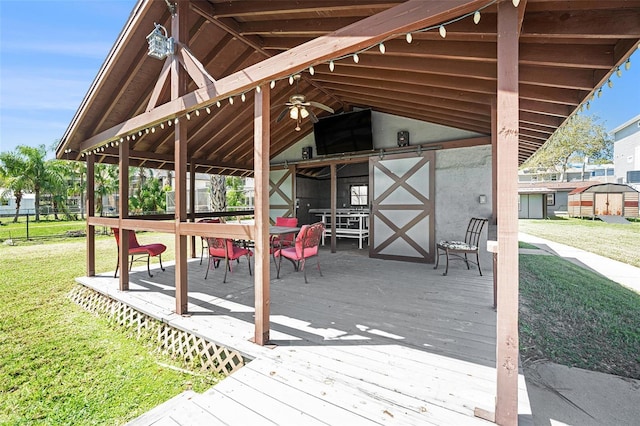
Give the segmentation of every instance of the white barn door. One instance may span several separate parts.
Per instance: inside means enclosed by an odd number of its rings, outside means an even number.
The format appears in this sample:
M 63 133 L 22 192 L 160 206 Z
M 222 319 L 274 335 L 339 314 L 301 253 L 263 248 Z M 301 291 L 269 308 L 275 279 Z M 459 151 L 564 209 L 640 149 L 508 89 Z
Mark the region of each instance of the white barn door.
M 435 259 L 434 227 L 435 221 L 435 155 L 433 151 L 427 151 L 418 156 L 414 153 L 405 154 L 387 155 L 383 158 L 369 157 L 370 171 L 371 206 L 370 225 L 370 257 L 428 263 L 433 263 Z

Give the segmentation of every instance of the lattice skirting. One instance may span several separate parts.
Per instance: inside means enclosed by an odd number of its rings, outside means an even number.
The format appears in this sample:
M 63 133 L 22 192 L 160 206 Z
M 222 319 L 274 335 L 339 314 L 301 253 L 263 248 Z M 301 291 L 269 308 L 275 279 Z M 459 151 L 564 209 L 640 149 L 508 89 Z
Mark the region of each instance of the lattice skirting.
M 189 367 L 229 375 L 243 366 L 246 360 L 237 352 L 215 344 L 188 332 L 178 329 L 140 312 L 121 302 L 82 285 L 76 285 L 69 294 L 70 299 L 88 311 L 100 316 L 104 316 L 116 324 L 126 329 L 138 339 L 145 337 L 150 339 L 157 348 L 162 352 L 176 358 L 181 358 Z

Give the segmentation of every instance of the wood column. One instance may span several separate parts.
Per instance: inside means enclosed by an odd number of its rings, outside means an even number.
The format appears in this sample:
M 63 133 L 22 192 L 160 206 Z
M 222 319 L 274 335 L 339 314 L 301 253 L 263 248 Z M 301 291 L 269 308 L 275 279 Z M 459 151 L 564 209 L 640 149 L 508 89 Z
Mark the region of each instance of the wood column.
M 509 2 L 498 2 L 497 41 L 497 195 L 497 219 L 498 245 L 497 270 L 497 392 L 495 419 L 496 423 L 502 425 L 517 425 L 518 421 L 518 289 L 519 285 L 518 252 L 518 199 L 517 184 L 518 180 L 519 98 L 518 88 L 519 32 L 518 10 Z
M 191 157 L 189 168 L 189 175 L 190 179 L 189 181 L 190 195 L 191 193 L 190 200 L 189 217 L 191 222 L 195 222 L 196 189 L 195 188 L 195 165 Z M 191 236 L 190 240 L 191 254 L 191 258 L 196 258 L 196 236 Z
M 255 202 L 254 208 L 255 220 L 254 236 L 255 240 L 255 329 L 254 340 L 256 344 L 261 345 L 268 343 L 270 336 L 270 265 L 269 242 L 269 162 L 270 140 L 270 90 L 268 86 L 264 86 L 260 92 L 255 94 L 254 145 L 254 168 Z
M 491 104 L 491 136 L 492 158 L 492 213 L 491 224 L 496 226 L 497 222 L 497 152 L 497 109 L 496 100 L 494 99 Z
M 176 224 L 175 239 L 175 272 L 176 294 L 176 313 L 182 315 L 187 313 L 188 298 L 187 251 L 187 236 L 179 234 L 180 223 L 187 221 L 186 197 L 187 193 L 186 181 L 187 165 L 187 123 L 185 118 L 175 123 L 174 128 L 175 184 L 175 220 Z M 172 16 L 171 25 L 172 33 L 177 45 L 181 42 L 187 43 L 188 39 L 187 17 L 188 13 L 188 2 L 184 0 L 177 0 L 177 13 Z M 179 63 L 177 52 L 175 53 L 171 65 L 171 99 L 174 100 L 187 93 L 187 74 Z
M 128 218 L 129 213 L 128 209 L 129 193 L 129 143 L 125 141 L 119 144 L 119 198 L 118 202 L 119 210 L 119 225 L 118 223 L 120 245 L 118 254 L 119 258 L 120 273 L 119 280 L 119 290 L 124 291 L 129 290 L 129 266 L 128 262 L 129 240 L 129 232 L 136 232 L 123 229 L 122 224 L 122 219 Z
M 86 215 L 87 219 L 95 216 L 95 178 L 94 155 L 87 155 L 86 170 L 87 175 L 86 184 Z M 86 242 L 87 246 L 86 261 L 86 272 L 87 276 L 95 276 L 95 226 L 88 224 L 90 220 L 87 220 L 87 229 L 86 233 L 87 237 Z
M 332 229 L 331 236 L 331 252 L 334 253 L 336 252 L 336 240 L 337 242 L 336 233 L 336 219 L 337 197 L 337 172 L 335 163 L 330 163 L 330 173 L 331 175 L 330 179 L 331 213 L 331 225 Z

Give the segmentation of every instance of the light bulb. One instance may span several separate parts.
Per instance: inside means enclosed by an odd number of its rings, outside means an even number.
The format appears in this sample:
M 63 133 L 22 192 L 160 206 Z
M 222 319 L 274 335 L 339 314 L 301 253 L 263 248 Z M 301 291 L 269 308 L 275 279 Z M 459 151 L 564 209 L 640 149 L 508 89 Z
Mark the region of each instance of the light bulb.
M 621 77 L 622 76 L 622 72 L 619 67 L 617 67 L 616 72 L 617 77 Z
M 221 106 L 221 102 L 219 100 L 216 102 L 216 105 L 219 109 Z
M 629 57 L 625 63 L 625 70 L 629 70 L 631 68 L 631 64 L 630 59 Z
M 478 24 L 480 22 L 481 16 L 480 11 L 476 11 L 473 16 L 473 20 L 475 24 Z
M 359 57 L 357 53 L 353 55 L 353 59 L 355 63 L 358 63 L 359 61 Z
M 261 86 L 256 86 L 256 91 L 257 93 L 261 93 Z
M 292 85 L 293 85 L 294 81 L 294 77 L 292 76 L 290 76 L 289 79 L 289 84 Z
M 138 136 L 142 136 L 142 131 L 139 131 L 138 134 Z
M 161 123 L 160 126 L 161 129 L 164 129 L 164 123 Z
M 613 87 L 613 82 L 609 79 L 607 83 L 608 87 L 611 88 Z
M 300 115 L 302 119 L 306 119 L 309 115 L 309 112 L 305 109 L 307 108 L 301 108 L 300 111 Z
M 133 139 L 135 142 L 136 136 L 135 135 L 136 134 L 132 135 L 131 139 L 132 137 L 132 141 Z M 102 148 L 102 152 L 104 149 L 105 148 Z
M 200 116 L 200 110 L 196 110 L 195 112 L 196 116 Z
M 117 140 L 115 143 L 116 147 L 119 146 L 119 142 Z
M 335 65 L 333 60 L 331 60 L 329 64 L 329 68 L 331 72 L 333 72 L 335 68 Z
M 590 104 L 588 101 L 586 105 L 587 110 L 591 109 L 590 108 Z
M 120 139 L 120 142 L 124 142 L 124 138 L 122 136 Z
M 309 72 L 312 77 L 315 74 L 315 70 L 313 66 L 310 66 L 309 68 Z
M 169 127 L 173 124 L 172 121 L 173 120 L 169 120 L 167 123 Z
M 273 89 L 275 88 L 275 80 L 272 80 L 270 83 L 270 88 Z
M 300 131 L 301 129 L 298 123 L 295 129 L 296 131 Z
M 298 107 L 292 107 L 290 110 L 290 111 L 289 115 L 291 119 L 297 120 L 299 115 Z
M 152 127 L 151 129 L 151 133 L 155 133 L 156 129 L 155 131 L 155 127 Z M 117 146 L 117 143 L 116 144 Z
M 382 54 L 384 54 L 386 52 L 386 48 L 384 44 L 385 43 L 380 43 L 379 45 L 379 49 Z
M 444 26 L 442 25 L 440 25 L 439 29 L 439 33 L 442 38 L 445 38 L 446 36 L 446 30 Z
M 210 114 L 211 112 L 211 111 L 210 107 L 207 106 L 205 110 L 206 110 L 207 114 Z
M 190 120 L 191 118 L 191 117 L 190 113 L 187 113 L 186 116 L 187 120 Z
M 174 124 L 178 124 L 179 120 L 179 118 L 175 118 L 174 123 Z
M 520 0 L 512 0 L 512 2 L 514 6 L 514 7 L 518 7 L 518 6 L 520 2 Z
M 597 93 L 598 98 L 600 98 L 602 95 L 602 88 L 599 88 L 598 92 Z
M 242 92 L 241 97 L 242 102 L 245 102 L 246 101 L 246 97 L 244 92 L 243 94 Z
M 411 33 L 407 33 L 405 38 L 406 38 L 407 43 L 411 43 L 413 39 Z
M 228 102 L 229 100 L 229 104 L 233 105 L 234 101 L 233 97 L 229 97 Z

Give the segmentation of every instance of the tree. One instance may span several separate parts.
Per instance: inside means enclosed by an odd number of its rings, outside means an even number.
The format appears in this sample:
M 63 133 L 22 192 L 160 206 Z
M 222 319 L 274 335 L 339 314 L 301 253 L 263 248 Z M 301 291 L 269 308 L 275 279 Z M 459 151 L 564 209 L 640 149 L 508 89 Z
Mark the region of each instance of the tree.
M 110 165 L 100 164 L 96 164 L 95 169 L 94 178 L 96 202 L 95 208 L 97 213 L 102 217 L 104 214 L 103 198 L 118 192 L 119 185 L 118 174 L 118 169 Z
M 601 163 L 611 161 L 613 153 L 613 142 L 607 133 L 605 127 L 598 123 L 598 116 L 587 116 L 578 115 L 569 120 L 553 134 L 545 144 L 520 167 L 524 169 L 537 169 L 556 170 L 562 173 L 561 180 L 563 180 L 570 163 L 587 163 L 586 159 L 593 163 Z
M 8 192 L 11 192 L 16 201 L 16 210 L 13 222 L 17 224 L 22 199 L 24 192 L 28 187 L 28 183 L 25 176 L 25 172 L 27 165 L 24 159 L 15 152 L 5 152 L 0 154 L 0 176 L 2 179 L 5 190 L 2 196 L 4 197 L 8 195 Z
M 246 198 L 243 191 L 244 182 L 243 178 L 230 176 L 226 178 L 227 195 L 226 197 L 228 206 L 238 207 L 239 206 L 246 206 Z
M 213 211 L 226 211 L 227 206 L 225 176 L 221 175 L 211 175 L 210 179 L 211 189 L 210 197 L 211 199 L 211 204 Z

